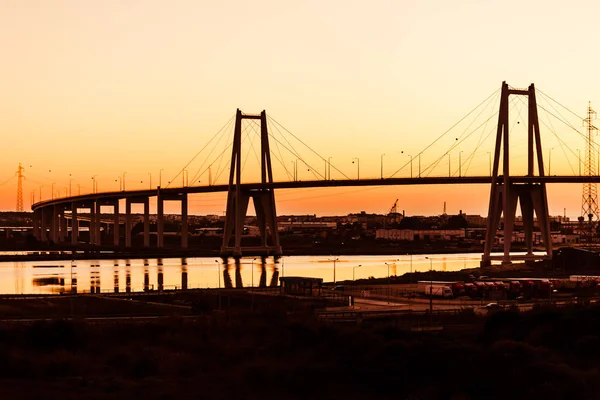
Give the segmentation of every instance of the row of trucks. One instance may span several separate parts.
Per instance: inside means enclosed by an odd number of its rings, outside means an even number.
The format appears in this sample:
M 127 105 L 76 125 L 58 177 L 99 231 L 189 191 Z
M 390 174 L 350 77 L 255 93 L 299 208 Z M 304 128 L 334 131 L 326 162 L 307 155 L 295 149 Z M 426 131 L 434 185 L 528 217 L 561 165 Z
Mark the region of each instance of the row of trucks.
M 530 278 L 489 278 L 485 280 L 474 280 L 471 282 L 447 281 L 419 281 L 417 288 L 418 292 L 427 296 L 431 296 L 449 298 L 455 298 L 463 296 L 467 296 L 472 298 L 493 299 L 516 299 L 520 297 L 525 297 L 529 298 L 536 297 L 540 298 L 550 296 L 553 289 L 553 284 L 548 279 Z

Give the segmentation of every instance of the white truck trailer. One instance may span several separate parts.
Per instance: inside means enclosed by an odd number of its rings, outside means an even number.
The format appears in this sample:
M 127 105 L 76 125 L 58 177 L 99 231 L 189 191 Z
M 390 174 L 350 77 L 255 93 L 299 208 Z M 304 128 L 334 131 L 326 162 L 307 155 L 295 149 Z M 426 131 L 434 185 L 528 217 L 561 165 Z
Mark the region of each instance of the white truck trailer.
M 427 296 L 433 296 L 440 297 L 449 298 L 453 297 L 453 293 L 452 288 L 448 284 L 442 283 L 429 282 L 419 281 L 418 284 L 418 291 L 423 294 Z

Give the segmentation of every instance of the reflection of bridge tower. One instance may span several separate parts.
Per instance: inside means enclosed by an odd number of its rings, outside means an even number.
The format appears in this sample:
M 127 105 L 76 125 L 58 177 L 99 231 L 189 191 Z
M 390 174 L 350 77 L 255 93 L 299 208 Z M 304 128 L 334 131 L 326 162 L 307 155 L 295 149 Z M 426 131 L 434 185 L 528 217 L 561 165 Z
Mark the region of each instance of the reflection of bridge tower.
M 273 179 L 266 116 L 265 110 L 259 115 L 245 115 L 238 109 L 236 113 L 236 117 L 227 202 L 226 215 L 223 240 L 221 251 L 224 254 L 232 254 L 240 257 L 243 250 L 252 250 L 267 253 L 281 254 L 281 249 L 279 241 L 274 191 L 267 185 L 273 183 Z M 258 189 L 250 189 L 244 188 L 241 181 L 242 161 L 241 143 L 242 139 L 242 123 L 243 119 L 253 119 L 260 120 L 260 128 L 261 144 L 260 148 L 261 182 L 264 186 Z M 246 214 L 250 198 L 253 199 L 254 206 L 261 237 L 261 246 L 242 249 L 241 242 Z M 233 235 L 234 242 L 233 246 L 229 245 Z
M 503 81 L 502 88 L 492 178 L 486 237 L 482 265 L 489 265 L 494 258 L 490 255 L 502 213 L 504 217 L 504 255 L 499 257 L 505 265 L 511 263 L 511 259 L 523 259 L 527 260 L 550 259 L 552 255 L 551 239 L 546 190 L 544 182 L 535 183 L 535 178 L 530 183 L 520 184 L 512 183 L 509 166 L 509 95 L 521 95 L 528 96 L 528 149 L 527 154 L 528 164 L 527 177 L 535 177 L 535 170 L 534 155 L 537 162 L 538 176 L 543 177 L 544 173 L 542 150 L 534 84 L 530 85 L 528 89 L 517 89 L 511 88 Z M 511 257 L 510 251 L 517 204 L 518 200 L 521 206 L 527 252 L 525 257 Z M 547 254 L 541 256 L 533 256 L 533 242 L 534 210 Z M 499 176 L 499 166 L 500 156 L 503 161 L 503 174 Z

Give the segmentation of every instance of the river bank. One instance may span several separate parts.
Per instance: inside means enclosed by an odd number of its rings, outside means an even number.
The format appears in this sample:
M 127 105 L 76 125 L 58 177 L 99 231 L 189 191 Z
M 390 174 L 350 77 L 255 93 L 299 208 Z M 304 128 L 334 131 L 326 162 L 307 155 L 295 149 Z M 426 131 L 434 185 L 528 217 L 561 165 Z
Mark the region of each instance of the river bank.
M 12 250 L 4 253 L 0 250 L 0 262 L 21 261 L 48 261 L 98 259 L 98 260 L 119 259 L 180 258 L 205 257 L 224 258 L 218 249 L 148 249 L 144 248 L 128 249 L 129 250 L 108 248 L 80 249 L 65 248 L 47 249 L 32 249 Z M 465 248 L 420 246 L 396 248 L 374 246 L 355 248 L 344 247 L 332 248 L 306 247 L 298 248 L 284 248 L 281 256 L 367 256 L 388 255 L 393 256 L 435 254 L 456 254 L 467 253 L 474 254 L 483 252 L 483 248 L 479 246 Z M 251 250 L 244 252 L 244 257 L 262 257 L 263 253 Z M 493 249 L 498 252 L 502 249 Z

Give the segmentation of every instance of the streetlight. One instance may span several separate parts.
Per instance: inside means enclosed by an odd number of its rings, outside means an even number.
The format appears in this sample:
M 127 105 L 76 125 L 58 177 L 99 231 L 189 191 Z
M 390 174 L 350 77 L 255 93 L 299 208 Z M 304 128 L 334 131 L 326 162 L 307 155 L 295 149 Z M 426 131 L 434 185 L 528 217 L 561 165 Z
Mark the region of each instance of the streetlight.
M 217 260 L 215 260 L 215 263 L 217 263 L 218 279 L 218 287 L 220 290 L 220 268 L 219 261 Z
M 448 173 L 449 175 L 447 176 L 451 177 L 451 156 L 449 152 L 448 154 L 448 164 L 449 162 L 448 169 Z
M 359 265 L 353 267 L 353 283 L 355 280 L 355 268 L 357 268 L 363 266 L 359 264 Z
M 413 156 L 408 154 L 406 155 L 410 157 L 410 177 L 413 178 Z
M 126 174 L 128 172 L 123 172 L 122 175 L 122 179 L 123 185 L 122 190 L 125 191 L 126 189 L 126 178 L 125 180 Z
M 293 179 L 293 181 L 296 181 L 296 163 L 295 161 L 291 161 L 292 165 Z
M 119 189 L 120 191 L 124 190 L 122 188 L 122 180 L 121 176 L 118 177 L 119 185 Z M 117 181 L 116 179 L 115 182 Z
M 71 192 L 72 184 L 73 179 L 71 178 L 70 178 L 69 181 L 69 197 L 73 196 L 72 195 L 72 190 Z M 71 175 L 71 174 L 68 175 L 71 177 Z
M 381 154 L 381 179 L 383 179 L 383 159 L 385 155 L 386 154 Z
M 160 169 L 159 172 L 159 187 L 163 186 L 162 185 L 162 171 L 165 169 Z
M 429 259 L 430 263 L 430 291 L 429 289 L 430 295 L 430 315 L 432 312 L 432 302 L 433 298 L 432 291 L 433 279 L 432 260 L 430 257 L 426 257 L 424 258 Z
M 418 177 L 421 178 L 421 153 L 419 153 L 418 156 Z
M 549 153 L 548 170 L 548 176 L 551 176 L 551 153 L 553 149 L 554 148 L 549 148 Z
M 97 175 L 93 175 L 91 179 L 92 179 L 92 193 L 96 193 L 96 179 Z
M 152 177 L 151 173 L 148 173 L 149 177 L 149 188 L 152 189 Z
M 332 157 L 328 157 L 328 179 L 331 180 L 331 161 L 330 161 Z
M 336 280 L 336 261 L 337 261 L 340 259 L 336 257 L 337 258 L 329 259 L 327 260 L 329 261 L 333 261 L 333 282 L 335 286 Z
M 462 171 L 461 170 L 462 166 L 461 155 L 463 151 L 460 151 L 459 154 L 459 177 L 463 176 L 462 175 Z
M 253 286 L 253 270 L 254 272 L 253 267 L 253 263 L 256 259 L 257 258 L 253 258 L 252 261 L 251 265 L 252 275 L 251 273 L 252 277 L 252 288 Z
M 54 199 L 54 194 L 55 196 L 54 189 L 55 182 L 52 182 L 51 185 L 51 198 Z
M 579 171 L 579 176 L 581 176 L 581 162 L 580 149 L 577 149 L 578 153 L 578 157 Z
M 360 180 L 360 162 L 358 157 L 354 157 L 352 163 L 355 163 L 354 159 L 355 161 L 356 159 L 357 169 L 357 180 Z
M 389 264 L 386 262 L 383 263 L 387 266 L 388 278 L 388 286 L 387 290 L 388 294 L 388 303 L 390 303 L 390 294 L 391 290 L 390 283 L 390 264 Z M 396 262 L 400 260 L 398 258 L 396 261 L 395 259 L 393 265 L 396 265 Z
M 489 172 L 491 178 L 492 175 L 492 167 L 491 156 L 491 152 L 487 152 L 488 156 L 489 164 Z

